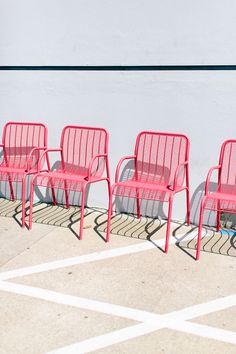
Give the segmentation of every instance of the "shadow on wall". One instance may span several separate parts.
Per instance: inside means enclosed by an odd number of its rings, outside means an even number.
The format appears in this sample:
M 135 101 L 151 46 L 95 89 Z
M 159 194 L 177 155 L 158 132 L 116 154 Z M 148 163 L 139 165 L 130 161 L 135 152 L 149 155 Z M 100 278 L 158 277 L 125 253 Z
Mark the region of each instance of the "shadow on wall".
M 52 203 L 52 200 L 51 189 L 47 187 L 42 188 L 42 187 L 35 186 L 34 190 L 35 194 L 39 201 L 46 203 Z M 69 204 L 72 205 L 77 206 L 81 205 L 81 193 L 79 192 L 73 191 L 69 191 L 68 195 L 69 197 Z M 58 204 L 64 204 L 66 203 L 65 198 L 65 194 L 64 190 L 59 189 L 55 189 L 55 194 L 56 200 Z M 60 165 L 60 161 L 56 161 L 51 168 L 51 170 L 56 170 L 58 169 Z M 90 190 L 90 186 L 88 185 L 86 189 L 85 204 L 86 205 L 87 205 L 89 190 Z M 44 188 L 46 191 L 44 196 L 42 192 Z
M 47 187 L 41 187 L 35 186 L 34 190 L 35 194 L 34 195 L 35 199 L 43 203 L 52 203 L 51 189 Z M 1 181 L 0 186 L 0 198 L 12 199 L 11 198 L 10 190 L 8 181 Z M 70 205 L 79 206 L 81 203 L 81 193 L 74 191 L 69 191 L 69 201 Z M 20 182 L 13 182 L 13 189 L 16 200 L 21 200 L 22 196 L 22 186 Z M 65 204 L 65 193 L 63 190 L 55 189 L 56 200 L 58 204 Z M 30 188 L 30 184 L 33 176 L 27 176 L 26 195 L 26 200 L 30 199 L 29 198 Z M 86 191 L 85 201 L 85 205 L 87 205 L 88 196 L 90 188 L 88 184 Z M 60 166 L 60 161 L 56 161 L 53 165 L 51 169 L 55 170 Z
M 166 210 L 168 203 L 158 202 L 160 201 L 145 200 L 141 200 L 141 215 L 153 218 L 159 218 L 167 219 L 167 215 Z M 199 221 L 200 207 L 201 201 L 205 191 L 205 180 L 196 188 L 191 198 L 190 206 L 191 210 L 191 223 L 194 225 L 198 225 Z M 136 215 L 137 211 L 136 206 L 136 198 L 131 198 L 115 196 L 114 206 L 115 210 L 119 213 L 125 213 L 132 214 Z M 125 181 L 131 179 L 134 175 L 134 161 L 129 161 L 125 166 L 122 172 L 120 177 L 120 181 Z M 204 213 L 203 224 L 214 227 L 216 224 L 216 212 L 211 210 L 207 210 L 205 209 Z M 224 226 L 236 226 L 236 214 L 221 213 L 221 221 Z M 209 189 L 211 192 L 215 191 L 217 187 L 217 183 L 214 182 L 210 182 Z M 184 209 L 186 206 L 184 203 Z
M 198 225 L 199 221 L 200 207 L 201 201 L 205 191 L 205 182 L 202 182 L 195 190 L 192 196 L 190 205 L 191 209 L 191 223 L 195 225 Z M 235 227 L 236 225 L 236 215 L 231 213 L 222 212 L 221 215 L 221 223 L 222 227 Z M 203 225 L 206 225 L 215 227 L 216 225 L 216 212 L 212 210 L 207 210 L 206 208 L 204 212 Z M 217 187 L 217 183 L 215 182 L 210 182 L 209 187 L 209 191 L 211 192 L 215 191 Z
M 159 217 L 165 219 L 168 217 L 164 208 L 167 203 L 160 202 L 151 200 L 140 200 L 140 211 L 141 215 L 153 218 L 157 218 Z M 113 205 L 116 212 L 120 213 L 137 214 L 136 203 L 136 199 L 134 198 L 123 197 L 115 196 L 115 199 Z M 122 171 L 120 177 L 120 181 L 125 181 L 131 179 L 134 175 L 134 160 L 127 162 Z

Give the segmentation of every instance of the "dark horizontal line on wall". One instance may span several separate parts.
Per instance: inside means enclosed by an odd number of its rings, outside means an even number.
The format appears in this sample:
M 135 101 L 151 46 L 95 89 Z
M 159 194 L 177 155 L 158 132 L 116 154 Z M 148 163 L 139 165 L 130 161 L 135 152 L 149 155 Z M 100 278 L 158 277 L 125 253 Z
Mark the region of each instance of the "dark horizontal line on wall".
M 236 70 L 236 65 L 130 65 L 126 66 L 0 66 L 0 71 L 225 71 Z

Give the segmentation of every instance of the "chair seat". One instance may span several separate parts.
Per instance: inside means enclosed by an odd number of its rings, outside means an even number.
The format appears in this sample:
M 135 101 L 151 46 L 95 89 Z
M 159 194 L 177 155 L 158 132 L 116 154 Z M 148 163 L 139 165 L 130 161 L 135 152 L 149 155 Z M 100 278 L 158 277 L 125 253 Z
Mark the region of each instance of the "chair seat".
M 134 180 L 130 180 L 128 181 L 120 182 L 113 185 L 113 194 L 117 196 L 122 196 L 126 197 L 135 198 L 137 197 L 137 189 L 138 191 L 138 195 L 140 199 L 153 200 L 165 201 L 169 201 L 170 195 L 174 192 L 166 185 L 162 185 L 155 183 L 140 181 Z
M 213 192 L 213 193 L 206 197 L 205 207 L 206 209 L 215 210 L 229 211 L 235 213 L 236 213 L 236 194 L 231 194 L 220 192 Z
M 86 181 L 86 179 L 87 175 L 80 175 L 78 174 L 65 172 L 61 170 L 55 170 L 57 171 L 44 172 L 37 175 L 34 182 L 35 185 L 47 187 L 52 187 L 52 186 L 57 189 L 77 191 L 81 191 L 82 186 Z
M 3 164 L 1 164 L 0 167 L 0 180 L 4 181 L 8 181 L 9 179 L 9 178 L 14 182 L 18 182 L 22 181 L 23 178 L 26 173 L 26 171 L 25 167 L 11 166 L 9 167 Z M 30 171 L 35 174 L 36 170 L 35 170 Z

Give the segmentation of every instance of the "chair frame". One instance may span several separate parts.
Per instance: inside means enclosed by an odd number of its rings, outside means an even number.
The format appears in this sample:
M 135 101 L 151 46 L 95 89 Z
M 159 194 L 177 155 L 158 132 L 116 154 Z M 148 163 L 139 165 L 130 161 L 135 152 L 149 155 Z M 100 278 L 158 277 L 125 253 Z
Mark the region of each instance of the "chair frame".
M 169 192 L 170 192 L 168 212 L 167 223 L 166 237 L 165 248 L 165 253 L 168 253 L 171 220 L 173 201 L 175 194 L 185 190 L 186 192 L 186 202 L 187 208 L 186 221 L 187 225 L 190 225 L 190 208 L 189 185 L 189 160 L 188 162 L 189 154 L 189 141 L 188 137 L 182 134 L 167 133 L 161 132 L 143 131 L 138 134 L 136 139 L 135 150 L 134 155 L 126 156 L 120 159 L 117 166 L 115 176 L 115 182 L 112 186 L 111 192 L 113 196 L 114 190 L 118 183 L 119 183 L 120 169 L 124 161 L 132 159 L 134 160 L 135 174 L 137 177 L 137 156 L 139 140 L 142 134 L 150 134 L 170 137 L 182 137 L 186 139 L 186 144 L 185 161 L 177 165 L 174 176 L 173 187 L 170 186 Z M 108 230 L 110 230 L 111 217 L 113 213 L 112 206 L 112 197 L 110 200 L 108 214 Z M 137 214 L 138 220 L 141 216 L 140 211 L 140 199 L 138 195 L 138 187 L 137 189 L 136 202 Z M 185 171 L 182 186 L 181 188 L 178 188 L 178 182 L 179 174 L 184 167 Z M 186 184 L 184 187 L 184 180 L 185 179 Z
M 61 139 L 60 148 L 51 148 L 47 149 L 41 157 L 41 162 L 45 155 L 49 159 L 48 154 L 54 152 L 60 152 L 62 167 L 66 163 L 63 154 L 63 141 L 65 132 L 67 128 L 83 129 L 92 130 L 102 131 L 106 133 L 105 150 L 105 154 L 98 154 L 94 155 L 90 161 L 88 169 L 88 175 L 84 179 L 82 183 L 81 194 L 82 196 L 81 201 L 80 220 L 79 239 L 82 240 L 83 236 L 83 227 L 84 217 L 85 201 L 86 189 L 89 184 L 105 181 L 107 182 L 109 203 L 111 198 L 111 191 L 110 176 L 108 156 L 108 141 L 109 137 L 108 133 L 105 129 L 101 128 L 85 126 L 80 126 L 68 125 L 63 128 L 61 135 Z M 105 157 L 105 163 L 106 177 L 92 178 L 92 170 L 95 160 L 101 157 Z M 33 204 L 34 188 L 35 182 L 40 175 L 42 176 L 40 171 L 40 173 L 35 175 L 31 182 L 30 197 L 29 225 L 29 230 L 32 229 L 32 220 Z M 69 203 L 68 188 L 67 190 L 66 179 L 65 182 L 65 190 L 66 208 L 70 207 Z M 53 204 L 55 205 L 57 204 L 53 185 L 51 185 Z M 108 228 L 106 236 L 106 243 L 109 239 L 110 230 Z M 46 176 L 46 173 L 51 171 L 44 171 L 43 176 Z
M 15 199 L 15 197 L 12 183 L 14 182 L 19 183 L 19 181 L 12 181 L 10 174 L 12 173 L 21 174 L 23 175 L 21 183 L 22 185 L 22 228 L 26 227 L 25 226 L 25 199 L 26 185 L 26 181 L 27 177 L 35 173 L 36 172 L 31 170 L 30 164 L 32 157 L 36 150 L 37 151 L 41 151 L 39 150 L 45 151 L 47 147 L 47 140 L 48 132 L 47 128 L 44 124 L 40 123 L 26 122 L 9 122 L 7 123 L 6 123 L 3 129 L 2 140 L 2 144 L 0 144 L 0 146 L 3 150 L 4 159 L 6 163 L 7 164 L 8 164 L 7 159 L 7 155 L 5 145 L 6 133 L 8 126 L 12 125 L 23 126 L 41 126 L 44 130 L 45 131 L 44 136 L 44 146 L 40 147 L 34 147 L 30 152 L 27 158 L 25 169 L 23 169 L 23 167 L 21 172 L 14 170 L 14 167 L 12 167 L 12 171 L 8 172 L 8 181 L 10 189 L 11 199 L 13 202 Z M 40 160 L 40 158 L 37 164 L 37 172 L 39 172 Z M 50 168 L 49 162 L 47 158 L 48 169 L 49 168 Z
M 232 139 L 231 139 L 224 141 L 221 147 L 220 155 L 219 160 L 219 164 L 215 166 L 211 167 L 207 175 L 205 186 L 205 189 L 204 196 L 202 199 L 200 207 L 199 223 L 198 228 L 198 235 L 196 251 L 196 260 L 200 259 L 201 237 L 203 221 L 204 212 L 205 210 L 206 202 L 208 198 L 218 200 L 223 200 L 227 201 L 228 200 L 223 198 L 221 199 L 212 197 L 212 193 L 209 191 L 209 187 L 212 175 L 214 171 L 218 171 L 217 187 L 216 191 L 219 192 L 221 177 L 223 160 L 224 156 L 224 152 L 225 148 L 228 143 L 236 143 L 236 140 Z M 209 210 L 215 210 L 217 214 L 216 219 L 216 231 L 219 232 L 220 228 L 220 213 L 225 211 L 229 213 L 236 214 L 236 211 L 230 211 L 226 209 L 219 209 L 219 204 L 221 203 L 217 202 L 217 210 L 215 209 L 206 209 Z M 236 194 L 235 196 L 235 204 L 236 202 Z M 232 194 L 228 194 L 229 196 Z M 223 193 L 226 194 L 228 193 Z

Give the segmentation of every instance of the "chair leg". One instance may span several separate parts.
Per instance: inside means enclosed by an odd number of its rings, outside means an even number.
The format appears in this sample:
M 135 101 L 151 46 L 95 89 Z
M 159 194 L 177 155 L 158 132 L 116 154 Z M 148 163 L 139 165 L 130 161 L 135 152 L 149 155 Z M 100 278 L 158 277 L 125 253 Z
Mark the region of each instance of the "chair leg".
M 108 206 L 108 212 L 107 225 L 106 238 L 106 242 L 109 242 L 110 236 L 110 226 L 112 211 L 112 193 L 111 189 L 110 182 L 111 181 L 107 180 L 108 188 L 108 195 L 109 199 Z
M 140 219 L 140 215 L 141 217 L 140 212 L 140 201 L 139 197 L 138 190 L 136 190 L 136 200 L 137 214 L 138 219 Z
M 53 204 L 56 205 L 57 204 L 55 195 L 55 191 L 52 183 L 51 181 L 51 189 Z
M 32 219 L 33 205 L 34 189 L 34 177 L 32 181 L 31 180 L 30 191 L 30 201 L 29 216 L 29 230 L 33 229 L 32 228 Z
M 64 182 L 65 192 L 66 206 L 66 208 L 69 208 L 69 203 L 68 190 L 66 180 Z
M 26 180 L 26 176 L 24 176 L 22 180 L 22 228 L 26 227 L 25 226 L 25 188 Z
M 169 243 L 170 230 L 171 218 L 172 212 L 173 200 L 173 196 L 174 196 L 173 194 L 170 198 L 169 203 L 168 214 L 167 227 L 166 236 L 165 249 L 165 253 L 168 253 Z
M 13 188 L 12 181 L 9 175 L 8 174 L 8 179 L 10 190 L 11 196 L 11 200 L 14 201 L 15 199 Z
M 81 213 L 80 220 L 80 226 L 79 239 L 82 240 L 83 234 L 83 228 L 84 214 L 85 202 L 85 198 L 86 186 L 83 186 L 81 191 L 82 195 L 81 204 L 81 208 L 80 215 Z
M 111 186 L 111 209 L 110 212 L 112 217 L 115 211 L 116 213 L 116 211 L 117 210 L 113 211 L 112 200 L 114 188 L 114 186 Z
M 197 243 L 196 256 L 196 260 L 199 260 L 200 256 L 201 239 L 202 227 L 204 211 L 205 203 L 205 198 L 203 198 L 200 209 L 200 213 L 198 229 L 198 238 Z
M 52 181 L 51 180 L 50 178 L 51 191 L 52 195 L 53 204 L 56 205 L 56 201 L 55 192 Z M 51 170 L 49 158 L 48 153 L 46 153 L 46 160 L 48 168 L 48 172 L 49 171 Z
M 217 220 L 216 227 L 216 231 L 219 232 L 220 228 L 220 215 L 221 215 L 219 210 L 220 208 L 220 202 L 217 202 Z
M 188 227 L 190 224 L 190 200 L 189 193 L 189 189 L 186 189 L 186 201 L 187 211 L 187 215 L 186 219 Z

